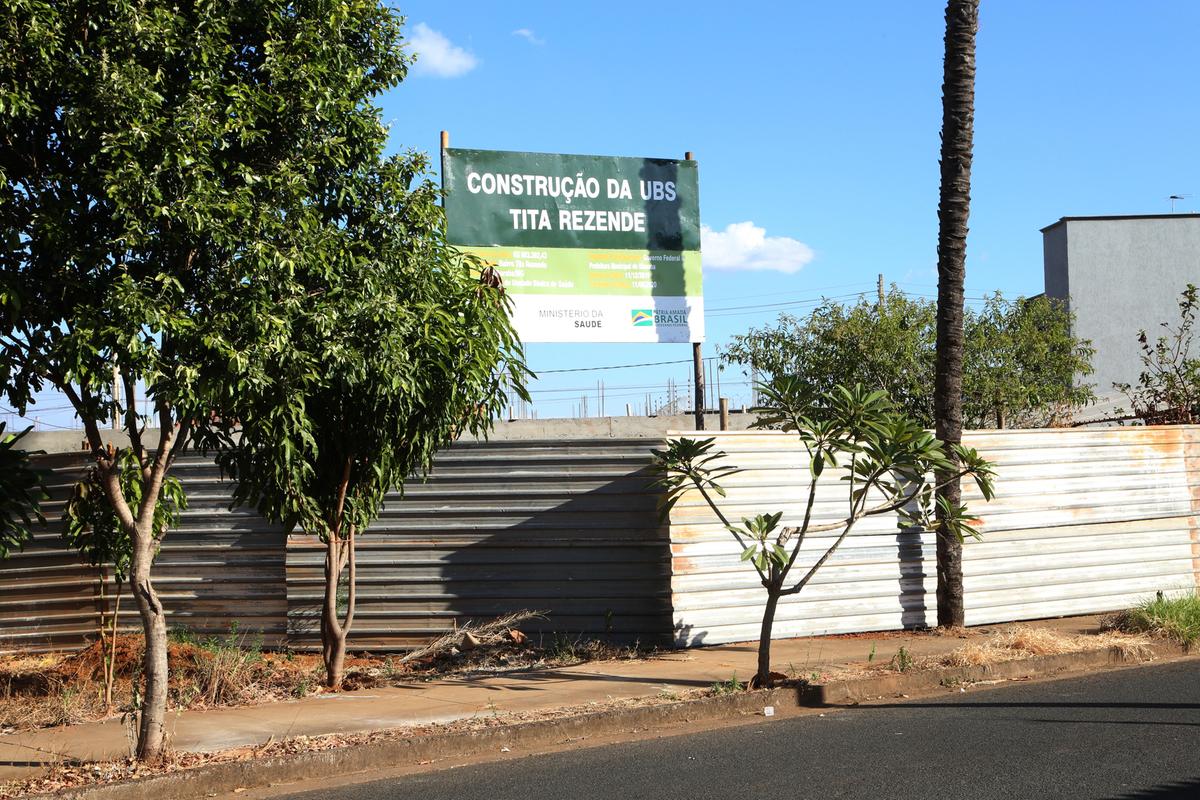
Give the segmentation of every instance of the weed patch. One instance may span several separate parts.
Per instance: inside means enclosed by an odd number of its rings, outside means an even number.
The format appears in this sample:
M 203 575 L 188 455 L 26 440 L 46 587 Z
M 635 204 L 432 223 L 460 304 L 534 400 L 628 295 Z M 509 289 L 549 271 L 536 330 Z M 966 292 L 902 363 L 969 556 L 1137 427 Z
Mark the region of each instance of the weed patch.
M 1118 614 L 1106 622 L 1110 628 L 1130 633 L 1140 633 L 1179 642 L 1190 648 L 1200 639 L 1200 596 L 1192 593 L 1169 596 L 1160 593 L 1156 599 L 1147 601 L 1133 608 Z
M 719 696 L 739 693 L 744 691 L 748 688 L 746 684 L 738 680 L 735 671 L 730 678 L 724 681 L 719 681 L 713 684 L 708 691 L 708 696 Z
M 891 660 L 890 664 L 891 668 L 898 672 L 906 672 L 913 668 L 915 661 L 910 652 L 902 645 Z

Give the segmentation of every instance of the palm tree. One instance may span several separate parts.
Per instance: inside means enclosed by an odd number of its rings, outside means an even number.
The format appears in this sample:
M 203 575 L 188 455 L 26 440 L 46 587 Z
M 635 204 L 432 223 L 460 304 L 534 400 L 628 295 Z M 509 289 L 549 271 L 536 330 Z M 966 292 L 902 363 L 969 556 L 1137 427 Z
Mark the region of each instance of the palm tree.
M 978 28 L 979 0 L 948 0 L 946 11 L 942 134 L 940 164 L 941 176 L 939 204 L 937 338 L 935 389 L 935 416 L 937 437 L 948 444 L 962 441 L 963 293 L 970 196 L 970 176 L 972 163 L 976 33 Z M 939 626 L 961 626 L 964 622 L 961 542 L 941 525 L 937 537 L 937 617 Z M 951 482 L 939 492 L 943 500 L 955 508 L 960 505 L 961 490 L 958 481 Z M 943 510 L 940 503 L 937 516 L 941 519 Z

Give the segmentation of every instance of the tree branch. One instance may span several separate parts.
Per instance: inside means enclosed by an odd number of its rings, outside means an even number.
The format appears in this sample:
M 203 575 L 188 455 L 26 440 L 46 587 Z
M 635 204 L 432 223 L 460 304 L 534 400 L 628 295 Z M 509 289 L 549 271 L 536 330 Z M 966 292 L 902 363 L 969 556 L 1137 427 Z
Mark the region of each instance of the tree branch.
M 135 382 L 132 376 L 126 372 L 122 372 L 121 376 L 126 399 L 126 427 L 134 454 L 144 471 L 146 467 L 146 455 L 141 436 L 142 431 L 139 426 L 136 410 L 136 405 L 133 401 L 135 394 Z
M 811 523 L 811 515 L 814 504 L 817 485 L 817 478 L 813 477 L 810 482 L 809 493 L 806 506 L 805 514 L 802 525 L 799 530 L 799 535 L 786 566 L 780 571 L 780 578 L 785 578 L 794 565 L 807 534 Z M 785 546 L 789 537 L 780 536 L 780 545 Z M 797 528 L 784 528 L 785 532 L 789 531 L 795 532 Z
M 349 534 L 346 541 L 346 546 L 348 553 L 348 603 L 346 615 L 342 627 L 343 632 L 348 633 L 354 619 L 356 604 L 356 563 L 355 542 L 356 526 L 352 523 L 349 527 Z
M 338 493 L 335 508 L 333 514 L 333 519 L 329 520 L 331 538 L 336 539 L 340 538 L 345 501 L 351 473 L 352 455 L 347 455 L 345 462 L 342 476 L 338 486 Z M 341 566 L 339 564 L 339 575 Z
M 341 568 L 337 566 L 340 559 L 340 539 L 331 536 L 326 542 L 326 560 L 325 611 L 322 616 L 323 627 L 329 627 L 327 634 L 338 637 L 341 633 L 336 610 L 337 588 L 340 581 Z M 328 646 L 329 636 L 323 636 L 323 645 Z
M 848 535 L 853 527 L 854 521 L 850 521 L 847 525 L 839 537 L 829 548 L 825 553 L 808 571 L 800 580 L 797 584 L 781 592 L 782 595 L 789 595 L 799 593 L 837 549 Z
M 807 532 L 823 532 L 838 529 L 844 525 L 853 524 L 864 517 L 877 515 L 898 510 L 911 501 L 925 483 L 921 482 L 913 492 L 896 501 L 891 501 L 871 508 L 837 522 L 823 524 L 810 527 Z M 971 470 L 961 470 L 946 480 L 933 484 L 933 490 L 936 491 L 969 474 L 973 474 Z M 864 492 L 864 502 L 867 495 Z
M 691 479 L 709 506 L 717 516 L 728 531 L 732 534 L 739 545 L 745 550 L 747 546 L 744 540 L 713 501 L 700 481 L 693 475 Z M 768 575 L 759 568 L 757 564 L 753 564 L 760 578 L 765 584 L 768 580 Z
M 158 501 L 161 488 L 172 459 L 173 448 L 177 441 L 178 432 L 172 419 L 170 409 L 164 401 L 159 400 L 157 404 L 159 409 L 160 429 L 158 447 L 148 473 L 144 472 L 143 499 L 138 515 L 138 525 L 141 530 L 152 531 L 154 511 Z

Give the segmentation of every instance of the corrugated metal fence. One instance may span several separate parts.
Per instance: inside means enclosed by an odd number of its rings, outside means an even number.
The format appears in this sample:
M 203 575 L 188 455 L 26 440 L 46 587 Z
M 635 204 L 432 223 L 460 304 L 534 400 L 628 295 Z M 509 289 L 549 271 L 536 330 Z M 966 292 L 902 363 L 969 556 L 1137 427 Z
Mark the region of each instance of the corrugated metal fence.
M 1200 584 L 1200 427 L 971 432 L 964 439 L 996 464 L 998 498 L 985 505 L 972 484 L 963 494 L 982 519 L 982 541 L 969 541 L 964 548 L 964 581 L 967 625 L 1116 610 L 1153 596 L 1156 591 L 1195 590 Z M 774 629 L 776 637 L 891 629 L 935 624 L 935 542 L 929 532 L 900 532 L 894 516 L 862 522 L 803 592 L 780 603 Z M 756 638 L 764 594 L 753 571 L 739 560 L 740 549 L 697 495 L 684 498 L 672 511 L 672 584 L 676 641 L 682 644 L 720 643 Z M 791 437 L 777 433 L 715 433 L 730 463 L 746 470 L 725 481 L 729 496 L 721 505 L 730 518 L 784 510 L 783 525 L 800 517 L 808 473 L 804 454 Z M 827 474 L 814 509 L 817 520 L 835 521 L 846 506 L 846 486 Z M 806 569 L 833 541 L 827 535 L 807 542 L 795 569 Z
M 756 638 L 764 594 L 731 538 L 697 497 L 684 498 L 671 514 L 670 535 L 658 521 L 655 494 L 648 488 L 651 438 L 460 443 L 439 457 L 430 480 L 389 501 L 384 515 L 359 542 L 359 606 L 350 647 L 406 649 L 466 621 L 528 608 L 550 611 L 540 630 L 686 644 L 740 641 Z M 1124 608 L 1160 590 L 1195 588 L 1200 580 L 1200 427 L 971 432 L 966 440 L 997 463 L 999 497 L 985 506 L 971 488 L 966 496 L 983 518 L 983 541 L 967 543 L 964 558 L 968 625 Z M 312 539 L 289 535 L 248 511 L 227 510 L 228 491 L 209 462 L 190 456 L 176 467 L 191 501 L 181 528 L 169 534 L 154 571 L 171 623 L 204 634 L 224 634 L 235 621 L 240 631 L 261 633 L 266 644 L 315 645 L 323 553 Z M 934 623 L 935 555 L 930 533 L 898 531 L 894 518 L 863 522 L 802 594 L 782 603 L 774 630 L 779 637 L 922 626 Z M 54 472 L 50 524 L 24 552 L 0 562 L 0 648 L 75 646 L 94 631 L 99 601 L 98 575 L 63 548 L 57 523 L 66 491 L 82 470 L 79 456 L 45 456 L 42 463 Z M 727 481 L 729 517 L 785 510 L 785 523 L 798 514 L 808 468 L 787 435 L 770 433 L 715 433 L 730 462 L 745 470 Z M 844 488 L 828 479 L 815 507 L 818 519 L 835 519 L 845 503 Z M 809 565 L 831 540 L 814 537 L 797 566 Z M 128 599 L 123 608 L 127 625 L 137 625 Z
M 440 456 L 428 482 L 411 484 L 404 499 L 390 498 L 383 516 L 359 542 L 359 605 L 350 647 L 407 648 L 470 620 L 528 608 L 550 611 L 541 630 L 661 642 L 670 639 L 669 544 L 647 484 L 650 440 L 461 442 Z M 290 536 L 248 510 L 228 510 L 228 490 L 209 461 L 189 456 L 175 467 L 190 499 L 181 527 L 168 535 L 155 566 L 156 585 L 173 624 L 201 634 L 222 634 L 235 622 L 240 632 L 260 633 L 265 643 L 305 647 L 315 644 L 323 558 L 318 544 L 304 536 Z M 98 573 L 63 548 L 58 521 L 69 487 L 82 473 L 80 456 L 42 456 L 42 466 L 52 470 L 49 524 L 25 550 L 0 563 L 0 649 L 76 646 L 94 631 L 100 602 Z M 127 598 L 122 608 L 125 624 L 136 626 L 136 612 Z

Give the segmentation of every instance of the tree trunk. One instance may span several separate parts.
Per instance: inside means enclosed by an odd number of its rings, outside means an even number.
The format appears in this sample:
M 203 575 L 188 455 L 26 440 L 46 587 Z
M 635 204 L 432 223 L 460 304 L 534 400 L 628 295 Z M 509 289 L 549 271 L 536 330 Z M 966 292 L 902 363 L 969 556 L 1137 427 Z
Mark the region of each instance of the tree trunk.
M 346 634 L 345 630 L 339 630 L 331 636 L 330 648 L 324 662 L 327 674 L 327 686 L 335 690 L 340 689 L 344 679 L 344 671 Z
M 345 502 L 351 476 L 353 457 L 348 455 L 345 460 L 343 474 L 339 483 L 336 506 L 331 514 L 329 538 L 326 543 L 325 580 L 325 593 L 322 617 L 322 647 L 323 659 L 326 670 L 326 683 L 329 688 L 339 689 L 343 680 L 346 640 L 354 619 L 356 599 L 355 525 L 346 527 L 347 535 L 342 537 Z M 337 604 L 337 591 L 342 571 L 348 567 L 348 590 L 347 609 L 344 621 L 339 619 Z
M 337 593 L 341 570 L 341 549 L 342 543 L 335 533 L 326 544 L 325 575 L 325 592 L 322 611 L 322 655 L 326 673 L 326 686 L 335 689 L 339 688 L 343 678 L 345 637 L 338 619 L 337 604 Z
M 105 699 L 106 711 L 111 713 L 113 704 L 112 695 L 115 676 L 116 641 L 118 633 L 120 606 L 122 591 L 122 584 L 118 581 L 115 586 L 114 602 L 109 633 L 109 649 L 105 671 Z
M 165 743 L 165 717 L 168 679 L 167 634 L 164 611 L 150 579 L 150 569 L 154 554 L 154 541 L 148 532 L 139 531 L 134 544 L 130 576 L 130 586 L 141 617 L 145 639 L 145 649 L 143 663 L 144 689 L 139 730 L 137 757 L 142 761 L 162 756 Z
M 936 436 L 951 445 L 962 441 L 963 294 L 970 197 L 970 176 L 972 163 L 975 68 L 975 38 L 978 25 L 979 0 L 948 0 L 946 13 L 941 160 L 941 182 L 939 206 L 937 340 L 935 387 Z M 954 535 L 944 535 L 940 528 L 937 537 L 937 614 L 939 626 L 961 626 L 964 621 L 961 544 Z M 954 481 L 938 492 L 950 503 L 958 505 L 962 491 L 958 481 Z M 954 474 L 938 476 L 945 481 Z
M 157 450 L 152 460 L 148 462 L 134 410 L 129 408 L 127 431 L 135 453 L 141 461 L 143 482 L 140 502 L 136 509 L 131 507 L 121 487 L 119 461 L 111 446 L 104 445 L 96 419 L 81 408 L 81 401 L 68 383 L 58 385 L 69 395 L 83 422 L 89 446 L 99 468 L 104 492 L 123 529 L 129 534 L 132 553 L 127 585 L 138 610 L 144 634 L 143 689 L 136 756 L 140 761 L 161 758 L 165 745 L 165 718 L 168 683 L 167 631 L 164 610 L 152 584 L 151 569 L 159 544 L 154 537 L 154 516 L 163 484 L 176 452 L 187 443 L 189 427 L 173 420 L 169 407 L 159 401 L 159 438 Z M 114 644 L 116 624 L 114 619 Z
M 770 685 L 771 665 L 770 661 L 773 623 L 780 596 L 780 588 L 768 588 L 768 597 L 765 607 L 761 627 L 758 654 L 757 671 L 754 682 L 755 688 L 763 688 Z
M 356 602 L 356 576 L 355 529 L 351 525 L 347 539 L 333 537 L 327 544 L 325 572 L 326 590 L 322 613 L 322 647 L 323 661 L 326 671 L 326 683 L 329 688 L 339 689 L 343 681 L 347 638 L 353 624 Z M 337 590 L 343 569 L 347 569 L 347 609 L 344 619 L 339 619 L 337 604 Z

